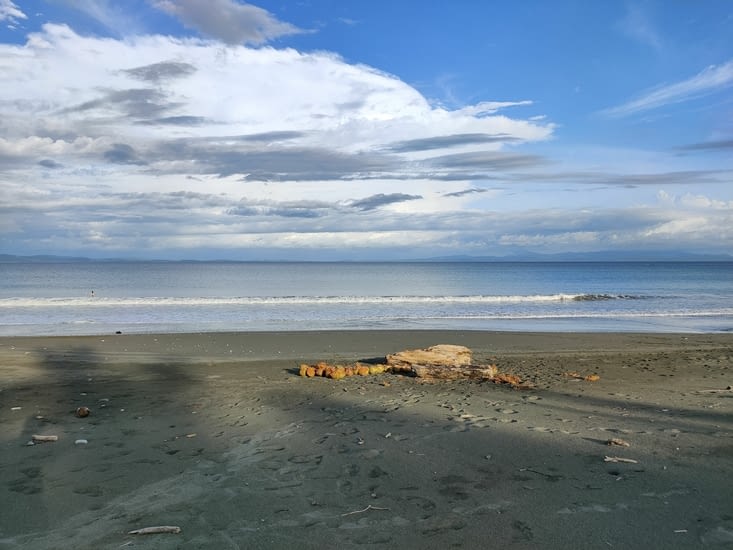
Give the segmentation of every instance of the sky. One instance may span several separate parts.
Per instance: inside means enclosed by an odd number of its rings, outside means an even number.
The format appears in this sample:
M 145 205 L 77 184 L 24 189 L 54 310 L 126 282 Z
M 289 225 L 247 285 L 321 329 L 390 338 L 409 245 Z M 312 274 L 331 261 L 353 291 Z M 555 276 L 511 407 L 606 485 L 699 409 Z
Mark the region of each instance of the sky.
M 0 253 L 129 258 L 267 260 L 379 260 L 607 251 L 733 254 L 733 1 L 632 0 L 417 1 L 269 0 L 252 3 L 230 0 L 0 0 Z

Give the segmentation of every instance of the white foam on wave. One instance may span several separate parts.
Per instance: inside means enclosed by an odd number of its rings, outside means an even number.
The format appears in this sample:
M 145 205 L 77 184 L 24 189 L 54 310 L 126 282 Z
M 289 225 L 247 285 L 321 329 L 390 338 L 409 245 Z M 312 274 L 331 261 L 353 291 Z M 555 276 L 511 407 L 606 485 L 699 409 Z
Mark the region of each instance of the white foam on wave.
M 437 320 L 443 319 L 448 320 L 522 320 L 565 319 L 577 320 L 584 319 L 632 319 L 655 318 L 693 318 L 716 317 L 733 317 L 733 308 L 721 308 L 721 309 L 701 311 L 677 311 L 637 312 L 619 311 L 560 313 L 542 313 L 538 314 L 525 312 L 499 313 L 494 312 L 486 315 L 474 315 L 470 314 L 464 315 L 430 316 L 421 318 Z
M 244 297 L 73 297 L 51 298 L 8 298 L 0 299 L 0 308 L 41 308 L 86 307 L 169 306 L 294 305 L 323 304 L 346 304 L 350 305 L 367 304 L 442 304 L 458 303 L 471 304 L 487 303 L 491 304 L 534 303 L 608 300 L 630 298 L 626 296 L 588 294 L 573 294 L 560 293 L 545 295 L 480 295 L 458 296 L 290 296 Z

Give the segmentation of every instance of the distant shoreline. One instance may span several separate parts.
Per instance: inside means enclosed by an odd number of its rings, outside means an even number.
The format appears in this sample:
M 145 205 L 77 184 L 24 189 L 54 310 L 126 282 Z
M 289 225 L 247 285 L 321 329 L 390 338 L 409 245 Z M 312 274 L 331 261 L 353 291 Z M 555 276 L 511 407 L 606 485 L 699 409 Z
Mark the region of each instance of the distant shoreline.
M 428 263 L 709 263 L 733 263 L 733 255 L 660 254 L 648 253 L 627 254 L 609 253 L 591 253 L 585 254 L 514 256 L 450 257 L 420 258 L 412 259 L 301 259 L 297 260 L 281 259 L 185 259 L 101 258 L 42 255 L 23 256 L 6 254 L 0 254 L 0 264 L 7 263 L 63 264 L 68 263 L 177 263 L 194 264 L 198 263 L 245 264 L 266 264 L 271 263 L 294 264 L 314 263 L 319 264 L 373 264 Z

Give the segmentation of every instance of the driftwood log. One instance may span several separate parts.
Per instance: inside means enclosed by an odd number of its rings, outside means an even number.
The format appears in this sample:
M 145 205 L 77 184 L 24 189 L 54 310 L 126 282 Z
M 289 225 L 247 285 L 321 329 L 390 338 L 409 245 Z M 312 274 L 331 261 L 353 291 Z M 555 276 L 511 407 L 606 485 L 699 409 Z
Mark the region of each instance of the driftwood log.
M 424 349 L 406 350 L 387 356 L 387 366 L 393 372 L 400 372 L 414 375 L 419 378 L 450 380 L 463 379 L 485 380 L 494 378 L 499 371 L 494 365 L 472 365 L 472 351 L 465 346 L 441 344 Z
M 37 442 L 55 442 L 59 440 L 58 436 L 54 435 L 32 435 L 32 441 Z
M 492 365 L 413 365 L 410 370 L 419 378 L 450 380 L 463 379 L 486 380 L 493 380 L 498 373 L 497 367 Z
M 472 365 L 472 351 L 464 346 L 442 344 L 423 349 L 406 350 L 386 356 L 386 365 L 378 364 L 330 365 L 322 361 L 314 365 L 301 364 L 298 372 L 301 377 L 318 377 L 322 376 L 338 380 L 349 376 L 379 374 L 386 372 L 404 374 L 422 379 L 449 380 L 457 380 L 461 379 L 490 381 L 497 384 L 507 384 L 516 389 L 529 389 L 533 387 L 530 383 L 525 383 L 516 375 L 498 372 L 496 365 Z
M 395 372 L 412 372 L 415 365 L 420 365 L 436 367 L 441 366 L 451 367 L 466 366 L 472 364 L 472 353 L 470 349 L 464 346 L 441 344 L 422 349 L 406 350 L 393 354 L 387 355 L 387 364 L 390 371 Z

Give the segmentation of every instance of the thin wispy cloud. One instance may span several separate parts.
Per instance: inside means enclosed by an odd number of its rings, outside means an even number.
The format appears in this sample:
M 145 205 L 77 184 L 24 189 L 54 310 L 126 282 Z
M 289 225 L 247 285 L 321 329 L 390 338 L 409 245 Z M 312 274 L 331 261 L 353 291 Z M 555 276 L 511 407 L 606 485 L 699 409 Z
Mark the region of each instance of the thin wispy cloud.
M 632 4 L 627 7 L 627 13 L 619 25 L 622 31 L 629 36 L 639 42 L 656 50 L 661 50 L 663 46 L 662 38 L 647 14 L 640 5 Z
M 733 137 L 732 139 L 728 139 L 709 141 L 685 145 L 677 148 L 680 151 L 699 151 L 724 152 L 733 151 Z
M 457 134 L 459 135 L 439 136 L 428 138 L 418 139 L 390 144 L 387 149 L 394 152 L 409 152 L 424 151 L 454 147 L 470 144 L 491 143 L 502 143 L 516 141 L 514 137 L 507 135 L 467 134 Z
M 129 10 L 116 4 L 113 0 L 63 0 L 69 7 L 83 13 L 88 17 L 92 19 L 98 24 L 103 26 L 107 31 L 116 36 L 124 36 L 128 34 L 138 34 L 144 32 L 144 26 L 140 21 L 130 14 Z
M 362 210 L 373 210 L 383 206 L 408 201 L 420 199 L 423 197 L 419 195 L 409 195 L 401 193 L 395 193 L 387 195 L 381 193 L 352 202 L 351 205 L 355 208 Z
M 708 67 L 693 77 L 673 84 L 656 87 L 644 93 L 639 97 L 624 104 L 601 111 L 604 115 L 611 117 L 622 117 L 687 101 L 707 95 L 729 87 L 733 86 L 733 59 L 722 65 Z
M 461 197 L 477 193 L 485 193 L 489 190 L 482 188 L 471 188 L 454 192 L 446 193 L 442 196 L 447 197 Z

